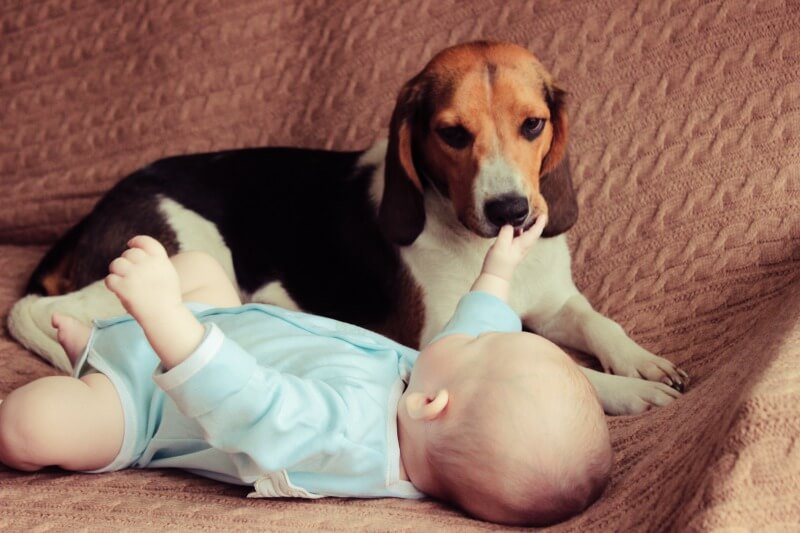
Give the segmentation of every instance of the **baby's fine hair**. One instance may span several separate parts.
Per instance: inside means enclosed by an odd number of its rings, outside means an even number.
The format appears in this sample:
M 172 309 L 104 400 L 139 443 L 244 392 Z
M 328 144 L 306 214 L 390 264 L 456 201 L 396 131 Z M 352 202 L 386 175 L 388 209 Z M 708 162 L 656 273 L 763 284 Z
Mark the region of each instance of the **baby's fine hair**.
M 545 525 L 559 522 L 584 510 L 601 495 L 608 481 L 612 461 L 609 435 L 604 416 L 592 386 L 573 362 L 546 364 L 528 375 L 487 376 L 478 383 L 474 392 L 459 405 L 452 405 L 452 416 L 432 438 L 427 459 L 443 493 L 434 495 L 451 502 L 478 518 L 511 525 Z M 546 397 L 554 387 L 558 387 L 558 398 Z

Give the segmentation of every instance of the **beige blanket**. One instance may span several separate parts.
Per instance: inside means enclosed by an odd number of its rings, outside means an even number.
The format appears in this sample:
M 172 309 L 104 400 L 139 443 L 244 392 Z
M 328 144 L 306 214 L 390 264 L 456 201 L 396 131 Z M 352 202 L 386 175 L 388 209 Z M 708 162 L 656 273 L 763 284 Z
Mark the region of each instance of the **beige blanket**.
M 153 159 L 170 154 L 268 144 L 358 149 L 384 133 L 398 88 L 440 47 L 475 38 L 510 39 L 535 51 L 570 93 L 571 155 L 582 214 L 570 237 L 576 282 L 597 308 L 620 322 L 642 345 L 679 363 L 695 378 L 689 392 L 671 406 L 639 416 L 610 419 L 617 460 L 612 482 L 601 501 L 557 530 L 702 531 L 741 527 L 752 530 L 800 531 L 800 6 L 796 0 L 605 0 L 480 2 L 476 0 L 307 1 L 263 0 L 114 2 L 41 0 L 1 2 L 0 8 L 0 312 L 3 319 L 47 245 L 73 223 L 121 176 Z M 129 471 L 108 475 L 71 475 L 55 469 L 31 475 L 0 468 L 0 530 L 394 530 L 494 529 L 433 502 L 390 500 L 255 501 L 244 499 L 245 490 L 171 471 Z M 29 380 L 55 371 L 11 341 L 5 331 L 0 339 L 0 397 Z

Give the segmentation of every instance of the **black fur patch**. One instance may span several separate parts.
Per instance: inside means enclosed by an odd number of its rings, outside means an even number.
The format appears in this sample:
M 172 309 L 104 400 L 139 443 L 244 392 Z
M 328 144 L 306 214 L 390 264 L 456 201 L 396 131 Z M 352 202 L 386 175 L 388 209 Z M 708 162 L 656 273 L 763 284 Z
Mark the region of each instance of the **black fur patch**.
M 405 272 L 395 248 L 386 241 L 378 227 L 375 212 L 368 197 L 372 169 L 355 166 L 362 152 L 338 152 L 289 148 L 254 148 L 215 153 L 180 156 L 160 160 L 123 179 L 97 204 L 96 209 L 62 238 L 39 265 L 28 287 L 28 292 L 42 292 L 40 280 L 68 257 L 75 265 L 69 272 L 75 290 L 106 275 L 109 262 L 125 249 L 127 240 L 135 234 L 149 234 L 161 240 L 172 254 L 179 250 L 176 236 L 158 208 L 159 196 L 170 198 L 215 224 L 232 254 L 236 277 L 241 288 L 252 293 L 270 281 L 279 281 L 303 310 L 379 330 L 398 304 Z

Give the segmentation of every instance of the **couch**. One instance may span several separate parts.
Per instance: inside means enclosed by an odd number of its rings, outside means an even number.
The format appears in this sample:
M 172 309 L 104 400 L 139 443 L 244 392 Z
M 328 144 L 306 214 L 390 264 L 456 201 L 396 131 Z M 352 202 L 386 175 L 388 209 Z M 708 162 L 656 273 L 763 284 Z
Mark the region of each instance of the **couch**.
M 673 405 L 636 416 L 609 418 L 616 458 L 612 480 L 602 498 L 583 514 L 552 528 L 559 531 L 621 531 L 800 530 L 800 4 L 795 0 L 588 0 L 560 1 L 397 0 L 371 1 L 197 0 L 136 2 L 84 0 L 3 1 L 0 10 L 0 313 L 3 321 L 48 245 L 91 209 L 102 193 L 128 172 L 165 155 L 269 144 L 358 150 L 385 134 L 397 91 L 436 51 L 450 44 L 480 38 L 515 41 L 533 50 L 569 92 L 570 154 L 582 216 L 569 234 L 575 281 L 597 309 L 617 320 L 643 346 L 674 361 L 693 376 L 691 388 Z M 62 530 L 448 530 L 503 529 L 473 520 L 433 501 L 323 499 L 319 501 L 247 500 L 247 490 L 172 471 L 126 471 L 108 475 L 67 474 L 55 468 L 27 475 L 0 466 L 0 529 L 7 531 Z M 57 371 L 14 342 L 5 329 L 0 335 L 0 397 L 28 381 Z

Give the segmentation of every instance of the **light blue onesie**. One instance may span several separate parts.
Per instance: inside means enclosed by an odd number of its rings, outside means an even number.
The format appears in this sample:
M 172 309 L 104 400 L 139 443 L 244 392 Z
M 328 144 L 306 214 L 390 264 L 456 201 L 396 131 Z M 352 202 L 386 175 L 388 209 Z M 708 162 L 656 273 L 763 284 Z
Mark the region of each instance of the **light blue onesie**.
M 129 316 L 97 321 L 74 375 L 79 377 L 94 368 L 109 377 L 122 399 L 125 422 L 123 446 L 113 462 L 97 473 L 131 467 L 149 468 L 176 467 L 226 482 L 254 486 L 251 497 L 385 497 L 418 498 L 424 496 L 410 483 L 399 478 L 400 455 L 397 434 L 397 405 L 419 352 L 370 331 L 331 319 L 259 304 L 250 304 L 235 308 L 212 308 L 190 305 L 195 315 L 206 327 L 205 339 L 184 362 L 165 372 L 138 324 Z M 461 300 L 454 315 L 440 336 L 455 333 L 477 335 L 484 331 L 521 331 L 520 319 L 505 303 L 486 292 L 470 292 Z

